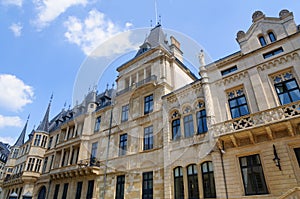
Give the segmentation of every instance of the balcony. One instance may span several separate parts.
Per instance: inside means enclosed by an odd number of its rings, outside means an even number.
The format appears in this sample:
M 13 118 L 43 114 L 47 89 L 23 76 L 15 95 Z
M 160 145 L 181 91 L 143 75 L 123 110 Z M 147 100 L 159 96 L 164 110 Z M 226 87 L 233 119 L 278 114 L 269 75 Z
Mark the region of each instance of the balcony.
M 238 118 L 220 123 L 212 125 L 212 132 L 215 138 L 216 137 L 223 136 L 225 135 L 232 134 L 232 133 L 244 130 L 248 130 L 250 129 L 272 124 L 279 122 L 285 121 L 289 119 L 299 117 L 300 115 L 300 101 L 299 101 L 292 103 L 263 111 L 248 115 Z
M 126 88 L 118 92 L 117 93 L 116 95 L 118 96 L 123 94 L 134 89 L 139 87 L 147 83 L 152 82 L 156 82 L 157 80 L 157 76 L 155 75 L 151 75 L 153 76 L 150 76 L 138 82 L 133 85 Z

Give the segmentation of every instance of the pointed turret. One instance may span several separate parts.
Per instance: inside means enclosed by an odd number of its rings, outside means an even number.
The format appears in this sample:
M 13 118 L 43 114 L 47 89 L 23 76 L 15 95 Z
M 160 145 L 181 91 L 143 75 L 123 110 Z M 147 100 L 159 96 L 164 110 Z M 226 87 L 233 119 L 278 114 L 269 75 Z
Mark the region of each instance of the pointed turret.
M 140 47 L 139 51 L 137 52 L 136 56 L 138 56 L 142 54 L 150 49 L 156 48 L 156 47 L 160 46 L 164 48 L 169 51 L 171 51 L 170 50 L 166 36 L 164 33 L 160 24 L 158 24 L 152 29 L 151 30 L 149 36 L 148 35 L 144 42 Z
M 19 137 L 16 142 L 13 146 L 16 147 L 14 146 L 18 147 L 22 146 L 24 143 L 25 136 L 28 122 L 29 118 L 29 115 L 27 119 L 27 120 L 23 129 Z
M 49 130 L 49 116 L 51 104 L 52 98 L 53 100 L 53 94 L 50 99 L 50 101 L 47 108 L 46 112 L 42 121 L 38 127 L 37 127 L 36 131 L 41 132 L 48 132 Z

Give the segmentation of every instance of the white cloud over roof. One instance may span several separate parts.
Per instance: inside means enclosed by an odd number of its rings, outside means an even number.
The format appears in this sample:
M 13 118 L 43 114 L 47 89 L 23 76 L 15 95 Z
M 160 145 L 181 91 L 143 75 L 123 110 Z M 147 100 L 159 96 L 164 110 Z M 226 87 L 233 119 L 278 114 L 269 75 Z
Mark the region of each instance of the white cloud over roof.
M 33 98 L 34 94 L 33 89 L 31 86 L 27 85 L 21 80 L 16 77 L 16 76 L 8 74 L 0 74 L 0 91 L 1 89 L 0 96 L 0 107 L 12 111 L 18 111 L 22 109 L 25 105 L 32 103 Z
M 20 127 L 22 125 L 22 121 L 20 117 L 16 116 L 6 116 L 0 115 L 0 128 L 7 127 Z
M 1 0 L 1 3 L 5 5 L 13 5 L 17 6 L 22 7 L 23 1 L 24 0 Z

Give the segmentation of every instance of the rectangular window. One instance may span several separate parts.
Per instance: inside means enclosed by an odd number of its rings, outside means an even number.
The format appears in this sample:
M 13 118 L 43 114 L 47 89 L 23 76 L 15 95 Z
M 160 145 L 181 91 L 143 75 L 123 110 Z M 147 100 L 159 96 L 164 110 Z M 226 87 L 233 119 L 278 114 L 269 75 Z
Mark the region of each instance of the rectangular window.
M 96 143 L 92 143 L 91 156 L 92 159 L 96 158 L 98 145 L 98 142 L 94 142 Z
M 172 121 L 172 139 L 175 140 L 179 139 L 181 136 L 180 121 L 180 119 L 176 119 Z
M 19 149 L 14 149 L 14 152 L 12 158 L 14 158 L 14 159 L 18 157 Z
M 182 167 L 176 167 L 174 170 L 174 191 L 175 199 L 184 199 L 184 189 L 183 174 Z
M 259 37 L 259 41 L 261 45 L 261 46 L 265 46 L 267 44 L 264 37 L 262 36 Z
M 267 194 L 268 192 L 264 177 L 263 170 L 260 160 L 260 158 L 258 154 L 254 154 L 256 155 L 245 156 L 247 157 L 239 157 L 244 187 L 245 191 L 245 195 L 250 195 Z
M 282 47 L 279 48 L 274 50 L 267 53 L 263 54 L 263 58 L 265 59 L 271 57 L 280 53 L 284 52 Z
M 215 183 L 214 176 L 213 165 L 211 161 L 209 161 L 201 164 L 202 176 L 202 181 L 204 196 L 204 198 L 216 198 L 216 194 Z
M 286 104 L 300 100 L 300 92 L 299 87 L 295 79 L 291 79 L 277 83 L 274 85 L 279 99 L 281 104 L 283 105 Z
M 294 148 L 294 151 L 298 162 L 299 168 L 300 166 L 300 148 Z
M 207 128 L 206 112 L 206 110 L 205 109 L 198 111 L 196 115 L 197 117 L 197 133 L 199 134 L 207 132 L 208 129 Z
M 153 110 L 153 96 L 152 94 L 150 95 L 145 97 L 144 100 L 144 114 L 147 114 L 152 112 Z
M 43 166 L 42 171 L 42 173 L 45 173 L 46 171 L 48 159 L 48 157 L 45 157 Z
M 98 118 L 97 116 L 95 123 L 94 132 L 96 132 L 100 130 L 101 118 L 101 116 L 99 116 Z
M 40 170 L 42 160 L 41 159 L 37 159 L 34 171 L 37 172 L 41 171 Z
M 243 95 L 245 94 L 234 97 L 230 99 L 229 100 L 229 105 L 232 118 L 236 118 L 249 114 L 249 112 L 245 95 Z
M 62 199 L 67 199 L 68 185 L 68 183 L 65 183 L 64 186 L 63 190 Z
M 226 69 L 222 71 L 221 70 L 221 75 L 224 76 L 237 70 L 237 66 L 233 66 L 233 67 Z
M 75 199 L 81 199 L 81 195 L 83 182 L 81 181 L 79 182 L 77 182 L 77 186 Z
M 188 186 L 188 192 L 189 198 L 195 199 L 199 199 L 199 195 L 198 180 L 198 174 L 197 169 L 195 164 L 188 166 L 187 169 Z
M 53 137 L 50 137 L 49 140 L 48 145 L 48 149 L 50 149 L 52 145 Z
M 86 199 L 92 199 L 93 197 L 94 184 L 94 180 L 90 180 L 89 182 L 88 180 L 88 187 L 87 192 Z
M 124 199 L 124 195 L 125 181 L 125 175 L 120 175 L 122 176 L 117 176 L 116 192 L 116 196 L 115 199 Z
M 33 171 L 33 167 L 35 162 L 35 159 L 33 158 L 29 158 L 29 160 L 27 166 L 27 171 Z
M 153 173 L 152 171 L 150 172 L 144 172 L 143 175 L 142 194 L 142 199 L 153 199 Z
M 46 146 L 47 140 L 47 136 L 43 135 L 42 138 L 41 146 L 44 147 Z
M 54 194 L 53 199 L 58 199 L 58 196 L 60 184 L 56 184 Z
M 122 105 L 122 109 L 121 122 L 123 122 L 128 121 L 129 107 L 128 103 L 127 105 L 123 106 Z
M 185 116 L 184 117 L 184 133 L 185 137 L 190 137 L 194 135 L 194 131 L 193 118 L 192 114 L 190 114 Z
M 122 155 L 126 155 L 127 149 L 127 134 L 123 134 L 121 135 L 120 136 L 119 151 L 119 155 L 122 156 Z
M 34 146 L 39 146 L 40 145 L 41 135 L 37 134 L 34 141 Z
M 153 126 L 149 126 L 149 127 L 144 128 L 144 150 L 148 150 L 153 148 Z

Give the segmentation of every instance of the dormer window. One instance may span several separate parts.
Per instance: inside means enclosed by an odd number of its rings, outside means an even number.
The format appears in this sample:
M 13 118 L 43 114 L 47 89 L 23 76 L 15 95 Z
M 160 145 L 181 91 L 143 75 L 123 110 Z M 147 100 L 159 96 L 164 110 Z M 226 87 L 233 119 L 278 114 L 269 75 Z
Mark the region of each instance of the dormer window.
M 271 42 L 275 42 L 277 40 L 274 33 L 273 32 L 269 32 L 268 35 Z
M 262 47 L 266 45 L 267 44 L 265 39 L 264 36 L 259 36 L 259 41 Z

